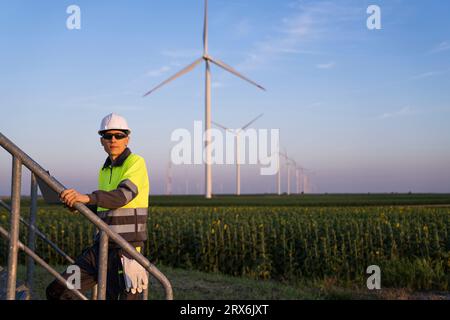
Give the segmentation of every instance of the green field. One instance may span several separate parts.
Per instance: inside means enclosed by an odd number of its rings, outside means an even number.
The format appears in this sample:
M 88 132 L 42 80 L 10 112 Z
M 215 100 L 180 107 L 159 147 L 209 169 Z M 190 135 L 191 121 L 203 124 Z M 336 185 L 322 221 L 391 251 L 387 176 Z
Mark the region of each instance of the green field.
M 378 206 L 401 205 L 450 205 L 450 194 L 401 194 L 393 193 L 391 194 L 326 194 L 280 195 L 243 195 L 239 196 L 231 195 L 219 195 L 215 196 L 211 199 L 205 199 L 204 196 L 197 195 L 185 196 L 154 196 L 150 197 L 150 204 L 156 206 L 254 206 L 269 206 L 273 207 L 280 206 L 311 206 L 320 207 L 325 206 L 329 207 L 338 206 Z
M 284 194 L 280 196 L 271 194 L 261 195 L 243 195 L 239 196 L 231 195 L 214 195 L 210 200 L 201 195 L 180 195 L 170 196 L 160 195 L 150 196 L 150 206 L 157 206 L 185 207 L 198 206 L 266 206 L 274 207 L 279 206 L 328 206 L 378 206 L 401 205 L 446 205 L 450 206 L 450 194 L 426 194 L 392 193 L 374 194 L 367 193 L 363 194 L 303 194 L 299 195 L 295 194 L 288 195 Z M 25 206 L 29 205 L 29 197 L 23 197 L 22 202 Z M 41 198 L 38 202 L 40 206 L 48 207 Z M 1 199 L 8 200 L 8 197 L 0 197 Z
M 151 261 L 170 270 L 184 270 L 186 278 L 190 274 L 230 275 L 238 284 L 241 278 L 255 283 L 270 283 L 304 290 L 297 297 L 320 298 L 315 290 L 319 287 L 334 288 L 332 292 L 325 290 L 324 298 L 331 298 L 335 292 L 341 292 L 343 296 L 363 296 L 367 295 L 366 280 L 366 268 L 370 265 L 379 265 L 382 275 L 382 287 L 386 290 L 405 290 L 409 292 L 446 291 L 450 288 L 450 219 L 449 194 L 386 194 L 376 195 L 351 195 L 247 196 L 219 196 L 209 201 L 199 196 L 151 197 L 148 226 L 149 233 L 148 256 Z M 71 256 L 76 256 L 83 248 L 91 243 L 93 228 L 83 217 L 59 206 L 47 206 L 40 202 L 38 227 L 46 233 Z M 54 265 L 64 264 L 63 260 L 39 240 L 37 252 Z M 1 264 L 5 264 L 7 243 L 0 241 Z M 0 210 L 0 224 L 5 227 L 8 223 L 6 210 Z M 22 215 L 27 216 L 28 210 L 23 200 Z M 289 299 L 289 295 L 281 295 L 273 298 Z M 21 238 L 26 239 L 26 230 L 22 229 Z

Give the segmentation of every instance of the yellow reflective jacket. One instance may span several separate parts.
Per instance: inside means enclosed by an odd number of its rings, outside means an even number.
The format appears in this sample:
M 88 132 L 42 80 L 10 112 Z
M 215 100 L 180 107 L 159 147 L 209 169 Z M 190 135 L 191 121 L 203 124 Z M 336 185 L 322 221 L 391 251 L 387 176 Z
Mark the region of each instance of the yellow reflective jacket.
M 145 160 L 138 155 L 134 154 L 127 148 L 123 153 L 112 162 L 108 157 L 99 173 L 98 184 L 99 190 L 95 191 L 89 195 L 90 200 L 89 205 L 97 205 L 97 214 L 103 221 L 109 225 L 112 230 L 118 233 L 128 241 L 133 243 L 142 242 L 147 239 L 147 228 L 149 185 L 148 175 Z

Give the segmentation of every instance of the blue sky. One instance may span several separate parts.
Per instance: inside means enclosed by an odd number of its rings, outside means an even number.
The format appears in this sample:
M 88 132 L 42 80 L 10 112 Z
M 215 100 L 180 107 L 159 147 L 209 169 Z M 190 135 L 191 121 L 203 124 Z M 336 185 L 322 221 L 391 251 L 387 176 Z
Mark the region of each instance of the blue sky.
M 402 0 L 376 1 L 354 0 L 331 1 L 311 0 L 209 0 L 209 52 L 268 89 L 263 92 L 213 66 L 212 119 L 236 129 L 261 113 L 263 117 L 254 124 L 255 128 L 279 128 L 282 145 L 297 162 L 313 171 L 309 178 L 311 192 L 450 192 L 450 25 L 448 1 Z M 131 150 L 145 157 L 150 172 L 151 194 L 164 193 L 166 172 L 171 146 L 170 133 L 177 128 L 193 129 L 193 121 L 204 119 L 203 92 L 204 75 L 202 66 L 144 99 L 142 94 L 202 54 L 203 1 L 185 0 L 119 1 L 1 1 L 0 12 L 0 130 L 64 184 L 88 192 L 95 189 L 97 171 L 106 156 L 100 145 L 96 132 L 102 117 L 111 112 L 116 112 L 126 117 L 133 130 Z M 172 166 L 173 192 L 184 193 L 188 184 L 190 193 L 203 191 L 203 166 Z M 275 192 L 276 178 L 259 176 L 258 166 L 243 166 L 242 193 Z M 234 166 L 213 166 L 214 188 L 215 193 L 234 191 Z M 0 155 L 0 194 L 9 194 L 11 158 L 3 151 Z M 381 7 L 382 30 L 368 30 L 366 9 L 372 3 Z M 81 30 L 68 30 L 66 7 L 76 3 L 81 9 Z M 28 174 L 24 174 L 24 193 L 28 193 Z M 283 170 L 283 190 L 287 179 Z

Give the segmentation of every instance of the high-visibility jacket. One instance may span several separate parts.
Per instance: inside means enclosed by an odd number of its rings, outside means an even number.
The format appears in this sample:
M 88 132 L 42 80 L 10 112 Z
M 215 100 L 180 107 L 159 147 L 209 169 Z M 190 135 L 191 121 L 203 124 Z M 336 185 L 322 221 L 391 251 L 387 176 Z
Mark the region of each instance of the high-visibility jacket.
M 111 229 L 119 234 L 126 240 L 135 245 L 139 245 L 147 239 L 148 200 L 149 194 L 149 180 L 145 160 L 141 157 L 132 153 L 128 148 L 111 163 L 109 156 L 103 166 L 100 170 L 98 180 L 98 190 L 89 195 L 90 200 L 89 204 L 93 204 L 97 205 L 97 214 Z

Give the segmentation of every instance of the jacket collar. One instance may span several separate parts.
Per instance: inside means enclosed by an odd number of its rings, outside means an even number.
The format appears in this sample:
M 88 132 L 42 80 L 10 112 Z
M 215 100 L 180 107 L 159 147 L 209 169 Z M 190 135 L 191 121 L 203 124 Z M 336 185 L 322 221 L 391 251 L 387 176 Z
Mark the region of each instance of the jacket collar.
M 110 167 L 114 167 L 123 165 L 124 162 L 131 153 L 130 149 L 128 148 L 127 148 L 113 161 L 111 161 L 110 157 L 107 157 L 107 158 L 103 166 L 103 169 Z

